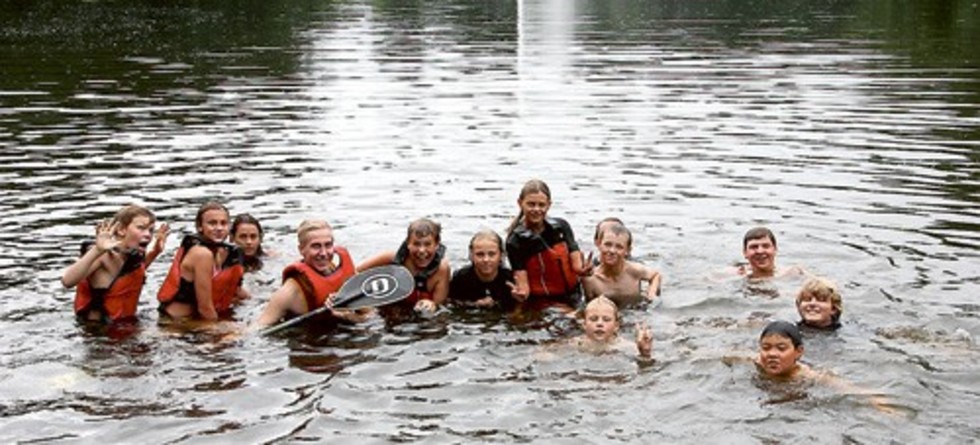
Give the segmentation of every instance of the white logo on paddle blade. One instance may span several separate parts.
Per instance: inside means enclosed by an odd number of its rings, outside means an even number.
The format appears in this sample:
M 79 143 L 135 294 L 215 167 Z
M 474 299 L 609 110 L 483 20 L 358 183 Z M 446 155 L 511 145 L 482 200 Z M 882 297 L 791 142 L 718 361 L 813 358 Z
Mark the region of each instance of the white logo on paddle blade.
M 375 299 L 383 299 L 393 294 L 397 288 L 397 281 L 392 275 L 384 274 L 372 277 L 364 282 L 361 287 L 362 293 L 366 296 Z

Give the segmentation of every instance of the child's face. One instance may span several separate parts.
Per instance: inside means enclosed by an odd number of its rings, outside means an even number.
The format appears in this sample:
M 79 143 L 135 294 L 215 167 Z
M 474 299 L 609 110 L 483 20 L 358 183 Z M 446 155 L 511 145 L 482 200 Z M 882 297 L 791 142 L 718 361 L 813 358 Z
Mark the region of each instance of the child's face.
M 429 235 L 420 237 L 413 233 L 408 238 L 407 244 L 409 252 L 409 259 L 417 269 L 424 269 L 429 266 L 434 256 L 438 246 L 434 235 Z
M 470 253 L 470 259 L 473 264 L 474 269 L 480 277 L 489 277 L 494 276 L 499 267 L 501 260 L 501 253 L 498 244 L 495 240 L 483 238 L 479 238 L 473 241 Z
M 584 328 L 586 336 L 591 340 L 598 342 L 608 342 L 612 340 L 617 336 L 619 327 L 617 319 L 617 310 L 607 303 L 586 308 L 584 319 Z
M 526 225 L 530 226 L 534 226 L 542 224 L 550 207 L 550 200 L 547 195 L 541 192 L 534 192 L 526 194 L 518 203 L 524 215 Z
M 258 228 L 255 224 L 243 223 L 238 225 L 233 240 L 242 250 L 246 256 L 254 257 L 257 253 L 261 240 Z
M 758 362 L 768 376 L 784 376 L 789 374 L 795 369 L 798 360 L 802 357 L 803 351 L 803 347 L 794 347 L 791 339 L 781 335 L 770 335 L 760 339 L 760 346 Z
M 773 268 L 777 251 L 776 247 L 768 237 L 761 237 L 763 238 L 752 239 L 748 241 L 743 252 L 743 256 L 750 264 L 754 270 L 769 270 Z
M 144 252 L 152 239 L 152 233 L 154 229 L 153 224 L 148 216 L 137 216 L 118 234 L 122 239 L 124 244 L 127 249 L 138 249 Z
M 799 297 L 797 303 L 797 309 L 802 319 L 809 325 L 819 327 L 825 327 L 833 324 L 833 317 L 835 313 L 832 300 L 828 295 L 818 295 L 808 292 L 804 292 Z
M 204 212 L 201 219 L 201 223 L 198 227 L 198 230 L 203 237 L 214 242 L 222 242 L 228 236 L 229 224 L 229 218 L 227 212 L 219 209 L 213 209 Z
M 602 263 L 610 265 L 617 264 L 624 260 L 629 255 L 629 236 L 626 234 L 615 234 L 608 232 L 604 232 L 600 238 L 599 247 Z

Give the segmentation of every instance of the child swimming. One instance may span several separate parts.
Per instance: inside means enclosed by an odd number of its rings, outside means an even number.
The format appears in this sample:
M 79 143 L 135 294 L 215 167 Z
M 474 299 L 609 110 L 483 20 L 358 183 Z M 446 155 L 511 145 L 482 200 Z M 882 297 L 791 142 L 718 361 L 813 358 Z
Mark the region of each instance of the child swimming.
M 837 287 L 832 281 L 821 277 L 814 277 L 806 280 L 801 287 L 796 298 L 796 307 L 801 318 L 797 326 L 822 330 L 837 330 L 841 325 L 839 320 L 843 310 L 842 299 Z
M 643 324 L 637 324 L 635 344 L 619 337 L 619 319 L 618 308 L 614 302 L 604 296 L 599 296 L 588 303 L 584 311 L 582 324 L 584 330 L 584 334 L 573 339 L 573 343 L 580 351 L 592 353 L 601 353 L 611 351 L 619 351 L 628 352 L 635 346 L 638 356 L 645 359 L 651 358 L 653 338 L 649 328 Z

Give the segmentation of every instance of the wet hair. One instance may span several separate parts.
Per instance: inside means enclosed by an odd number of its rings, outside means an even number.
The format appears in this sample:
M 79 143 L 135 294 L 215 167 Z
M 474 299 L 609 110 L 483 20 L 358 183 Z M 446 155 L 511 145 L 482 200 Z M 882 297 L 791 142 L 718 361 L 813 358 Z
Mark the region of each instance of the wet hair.
M 766 337 L 771 336 L 780 336 L 790 339 L 793 345 L 797 349 L 803 345 L 803 341 L 801 333 L 796 325 L 785 321 L 773 321 L 764 328 L 760 336 L 760 341 Z
M 195 218 L 195 226 L 199 228 L 199 227 L 203 225 L 203 218 L 205 213 L 212 210 L 219 210 L 224 211 L 226 215 L 230 215 L 230 213 L 226 207 L 222 204 L 216 201 L 208 201 L 200 206 L 200 207 Z
M 591 300 L 587 303 L 582 311 L 582 318 L 584 319 L 588 311 L 593 308 L 598 306 L 605 305 L 612 307 L 614 309 L 615 317 L 618 324 L 620 320 L 620 312 L 618 306 L 615 302 L 604 295 L 600 295 L 595 298 Z
M 134 219 L 141 216 L 149 218 L 151 224 L 156 221 L 154 214 L 151 211 L 144 207 L 136 205 L 126 205 L 116 212 L 112 220 L 111 224 L 118 224 L 121 230 L 128 227 Z
M 230 230 L 232 241 L 234 241 L 235 236 L 240 226 L 244 224 L 254 225 L 257 229 L 259 237 L 259 243 L 257 247 L 255 256 L 245 256 L 244 261 L 244 267 L 248 270 L 254 271 L 262 268 L 262 262 L 261 257 L 266 255 L 262 247 L 262 241 L 264 237 L 264 231 L 258 220 L 253 216 L 247 213 L 243 213 L 236 216 L 232 222 Z
M 421 218 L 412 222 L 408 227 L 406 235 L 406 242 L 414 234 L 418 239 L 432 235 L 434 238 L 436 243 L 441 243 L 441 227 L 438 223 L 426 218 Z
M 308 240 L 309 235 L 312 231 L 327 229 L 332 230 L 332 227 L 325 220 L 303 220 L 297 228 L 297 237 L 299 245 L 303 247 Z
M 603 239 L 603 238 L 607 232 L 611 233 L 615 235 L 627 235 L 627 248 L 632 248 L 632 235 L 628 228 L 624 225 L 620 223 L 616 223 L 608 226 L 604 229 L 602 231 L 597 238 L 597 241 Z
M 821 277 L 813 277 L 806 280 L 802 285 L 797 294 L 796 303 L 798 308 L 804 296 L 808 294 L 823 299 L 827 299 L 831 301 L 834 312 L 832 319 L 833 324 L 837 324 L 843 312 L 842 298 L 836 284 L 831 280 Z
M 502 238 L 494 230 L 488 229 L 484 229 L 474 234 L 470 241 L 469 246 L 469 250 L 472 252 L 474 244 L 477 240 L 489 240 L 494 241 L 497 245 L 499 250 L 503 255 L 504 251 L 504 246 Z
M 746 232 L 743 238 L 743 250 L 746 248 L 748 243 L 753 240 L 764 238 L 768 238 L 772 243 L 773 247 L 777 247 L 776 239 L 774 235 L 768 228 L 762 227 L 756 227 Z
M 550 202 L 552 198 L 549 186 L 545 182 L 537 179 L 533 179 L 526 182 L 519 195 L 519 201 L 523 200 L 528 195 L 534 193 L 543 193 Z M 523 209 L 521 209 L 516 217 L 512 221 L 508 227 L 507 234 L 511 234 L 523 220 Z
M 625 226 L 625 224 L 620 218 L 616 217 L 606 217 L 598 222 L 595 227 L 594 238 L 594 242 L 598 243 L 602 234 L 603 225 L 610 222 Z

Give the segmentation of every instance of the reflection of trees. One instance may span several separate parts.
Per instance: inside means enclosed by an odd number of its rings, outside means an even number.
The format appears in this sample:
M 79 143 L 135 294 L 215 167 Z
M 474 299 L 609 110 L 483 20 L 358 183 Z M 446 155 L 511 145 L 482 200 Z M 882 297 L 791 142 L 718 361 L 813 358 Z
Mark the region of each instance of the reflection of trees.
M 71 97 L 80 89 L 92 88 L 85 81 L 97 81 L 104 85 L 114 83 L 118 89 L 142 96 L 172 88 L 202 88 L 214 83 L 212 74 L 226 66 L 243 65 L 259 67 L 260 75 L 291 73 L 298 65 L 295 53 L 290 51 L 255 51 L 247 48 L 289 48 L 294 46 L 294 29 L 308 23 L 312 14 L 311 5 L 291 2 L 238 1 L 218 2 L 145 0 L 110 2 L 68 2 L 19 0 L 0 10 L 0 22 L 5 24 L 0 35 L 0 60 L 0 85 L 7 91 L 44 91 L 56 98 Z

